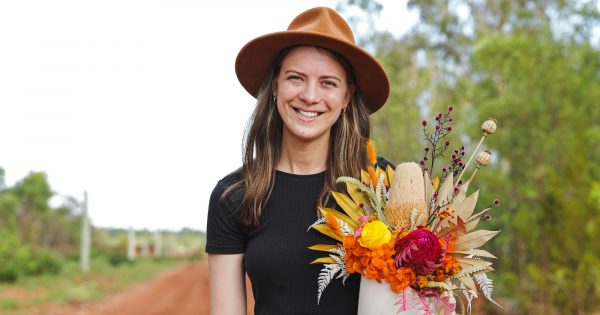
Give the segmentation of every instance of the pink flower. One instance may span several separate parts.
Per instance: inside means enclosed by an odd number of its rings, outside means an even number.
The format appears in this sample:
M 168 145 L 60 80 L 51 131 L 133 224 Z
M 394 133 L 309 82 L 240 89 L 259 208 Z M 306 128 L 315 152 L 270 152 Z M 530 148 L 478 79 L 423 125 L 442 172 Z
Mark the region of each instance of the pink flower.
M 417 275 L 427 275 L 432 273 L 436 268 L 440 266 L 442 251 L 438 237 L 432 232 L 425 228 L 420 228 L 411 232 L 405 236 L 396 240 L 395 249 L 397 254 L 395 261 L 397 267 L 411 267 Z
M 358 238 L 359 237 L 361 236 L 363 228 L 365 224 L 370 218 L 370 216 L 362 215 L 364 216 L 359 217 L 359 220 L 361 223 L 357 229 L 355 231 L 354 237 Z

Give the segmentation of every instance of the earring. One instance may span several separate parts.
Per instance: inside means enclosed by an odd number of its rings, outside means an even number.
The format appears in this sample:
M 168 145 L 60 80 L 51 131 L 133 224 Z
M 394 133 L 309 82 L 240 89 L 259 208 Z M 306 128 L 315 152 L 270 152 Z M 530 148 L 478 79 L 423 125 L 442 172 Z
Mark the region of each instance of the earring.
M 274 103 L 277 103 L 277 99 L 275 95 L 274 94 L 273 99 Z
M 342 109 L 342 113 L 345 113 L 347 107 L 343 107 Z

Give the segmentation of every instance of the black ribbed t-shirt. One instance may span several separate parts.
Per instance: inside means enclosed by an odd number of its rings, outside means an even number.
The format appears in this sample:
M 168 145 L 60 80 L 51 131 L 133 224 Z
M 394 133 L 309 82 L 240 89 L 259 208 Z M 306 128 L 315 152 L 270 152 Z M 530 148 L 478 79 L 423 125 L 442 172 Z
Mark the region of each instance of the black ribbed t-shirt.
M 317 306 L 318 275 L 323 265 L 309 265 L 310 262 L 319 257 L 327 256 L 327 253 L 310 250 L 306 247 L 317 244 L 335 244 L 334 240 L 314 230 L 307 231 L 308 227 L 317 220 L 317 198 L 323 186 L 325 172 L 312 175 L 297 175 L 276 171 L 274 187 L 271 195 L 262 212 L 261 223 L 258 228 L 252 229 L 240 224 L 239 203 L 234 194 L 222 203 L 219 199 L 226 188 L 241 179 L 241 172 L 237 171 L 220 180 L 211 194 L 208 216 L 206 253 L 215 254 L 229 254 L 244 253 L 244 266 L 250 278 L 255 301 L 255 315 L 307 314 L 357 314 L 360 275 L 352 274 L 343 286 L 341 279 L 333 279 L 325 290 Z

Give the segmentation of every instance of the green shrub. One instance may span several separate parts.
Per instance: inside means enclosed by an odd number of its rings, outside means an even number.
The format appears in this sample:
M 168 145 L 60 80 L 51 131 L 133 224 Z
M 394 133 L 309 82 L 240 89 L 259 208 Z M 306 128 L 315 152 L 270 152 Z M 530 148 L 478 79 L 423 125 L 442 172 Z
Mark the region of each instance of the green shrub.
M 35 256 L 36 260 L 36 264 L 35 269 L 38 274 L 46 274 L 57 275 L 61 273 L 62 267 L 62 260 L 56 255 L 51 252 L 47 251 L 39 251 Z
M 54 275 L 59 274 L 62 268 L 62 261 L 58 256 L 49 251 L 45 250 L 34 252 L 30 247 L 22 246 L 16 250 L 13 257 L 8 257 L 13 259 L 12 261 L 16 268 L 18 274 L 29 276 L 36 276 L 44 274 L 52 274 Z
M 15 235 L 11 234 L 6 231 L 0 229 L 0 283 L 13 283 L 17 280 L 18 276 L 18 269 L 14 262 L 13 257 L 15 251 L 18 247 L 18 242 Z
M 18 278 L 18 271 L 14 264 L 12 262 L 1 259 L 0 260 L 0 283 L 15 283 Z
M 109 254 L 108 259 L 108 260 L 111 265 L 116 267 L 121 265 L 124 264 L 130 263 L 130 262 L 125 254 L 120 252 L 113 252 Z

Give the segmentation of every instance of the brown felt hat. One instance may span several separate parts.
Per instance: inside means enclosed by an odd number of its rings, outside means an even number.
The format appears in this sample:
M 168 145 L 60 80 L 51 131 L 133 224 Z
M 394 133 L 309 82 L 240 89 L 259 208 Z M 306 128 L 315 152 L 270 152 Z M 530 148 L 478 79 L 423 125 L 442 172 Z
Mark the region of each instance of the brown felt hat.
M 252 95 L 256 97 L 262 82 L 280 52 L 289 47 L 303 45 L 324 47 L 336 52 L 345 58 L 352 67 L 356 81 L 356 85 L 364 101 L 371 114 L 383 106 L 389 95 L 389 81 L 382 67 L 377 60 L 366 51 L 355 44 L 353 33 L 349 26 L 339 14 L 330 8 L 318 7 L 307 10 L 296 17 L 291 23 L 286 31 L 271 33 L 256 38 L 246 44 L 238 54 L 235 65 L 236 74 L 243 87 Z

